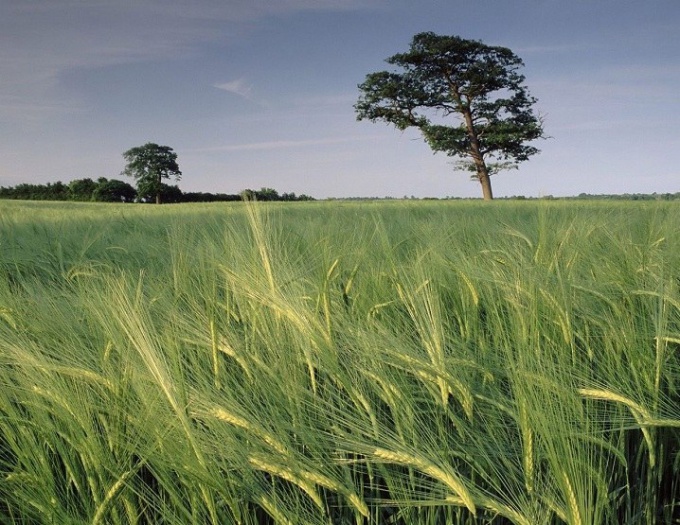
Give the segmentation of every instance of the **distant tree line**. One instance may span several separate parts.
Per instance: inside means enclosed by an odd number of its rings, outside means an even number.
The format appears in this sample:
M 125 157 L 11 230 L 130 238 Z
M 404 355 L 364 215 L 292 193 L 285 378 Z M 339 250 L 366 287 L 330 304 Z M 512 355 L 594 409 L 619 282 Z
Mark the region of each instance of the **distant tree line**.
M 633 193 L 633 194 L 628 193 L 620 194 L 597 194 L 593 195 L 584 193 L 579 194 L 577 197 L 570 197 L 571 199 L 588 200 L 680 200 L 680 192 L 672 193 L 657 193 L 655 192 L 650 194 Z
M 6 187 L 0 186 L 0 198 L 5 199 L 30 200 L 113 202 L 156 202 L 156 193 L 141 194 L 131 185 L 123 181 L 101 177 L 96 180 L 89 178 L 77 179 L 66 184 L 60 181 L 52 183 L 40 184 L 23 183 L 12 187 Z M 177 185 L 161 184 L 161 195 L 163 202 L 169 203 L 192 202 L 240 201 L 244 199 L 263 201 L 307 201 L 315 199 L 307 195 L 297 195 L 293 193 L 285 193 L 279 194 L 277 190 L 270 188 L 262 188 L 258 190 L 247 189 L 237 194 L 198 192 L 183 192 Z
M 109 202 L 155 202 L 156 194 L 139 195 L 135 187 L 123 181 L 101 177 L 96 180 L 89 178 L 77 179 L 65 184 L 59 181 L 53 183 L 39 184 L 22 183 L 12 187 L 0 187 L 0 199 Z M 162 201 L 168 203 L 197 202 L 223 202 L 247 200 L 268 201 L 310 201 L 315 199 L 305 194 L 281 193 L 274 189 L 264 187 L 259 190 L 246 189 L 237 194 L 198 192 L 182 192 L 178 186 L 161 184 Z M 555 197 L 551 195 L 545 195 L 541 197 L 526 197 L 522 195 L 515 195 L 508 197 L 500 197 L 501 200 L 637 200 L 680 200 L 680 192 L 675 193 L 593 194 L 582 193 L 576 196 L 564 197 Z M 461 197 L 450 196 L 441 198 L 433 197 L 418 198 L 404 195 L 403 199 L 418 200 L 469 200 Z M 331 200 L 396 200 L 395 197 L 374 197 L 363 197 L 336 198 Z
M 581 193 L 576 196 L 571 196 L 555 197 L 552 195 L 546 195 L 539 197 L 526 197 L 521 195 L 508 197 L 501 197 L 501 199 L 512 200 L 534 200 L 538 199 L 543 200 L 605 200 L 632 201 L 671 201 L 680 200 L 680 192 L 672 193 L 654 193 L 648 194 L 639 193 L 607 194 L 595 194 Z

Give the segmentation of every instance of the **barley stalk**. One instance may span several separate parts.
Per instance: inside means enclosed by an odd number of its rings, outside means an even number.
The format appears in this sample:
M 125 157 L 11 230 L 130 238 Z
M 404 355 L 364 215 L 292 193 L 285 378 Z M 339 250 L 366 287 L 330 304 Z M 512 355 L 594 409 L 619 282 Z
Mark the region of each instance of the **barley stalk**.
M 489 497 L 481 496 L 483 497 L 479 497 L 479 506 L 492 511 L 512 521 L 513 524 L 520 525 L 535 525 L 530 519 L 516 510 L 509 506 L 501 503 Z
M 646 442 L 648 450 L 650 467 L 654 467 L 656 463 L 656 456 L 654 442 L 651 432 L 645 422 L 654 420 L 648 411 L 638 404 L 631 400 L 619 394 L 607 390 L 599 389 L 588 389 L 582 388 L 577 391 L 585 397 L 602 400 L 617 402 L 623 404 L 629 408 L 633 416 L 638 424 Z
M 522 436 L 523 450 L 523 458 L 525 485 L 528 493 L 531 494 L 534 489 L 534 447 L 533 432 L 530 426 L 528 412 L 525 401 L 523 399 L 518 406 L 520 428 Z
M 268 497 L 264 495 L 260 495 L 257 499 L 258 503 L 275 519 L 277 523 L 288 525 L 294 525 L 279 509 L 275 503 Z
M 260 438 L 273 448 L 275 451 L 284 456 L 288 456 L 289 452 L 285 446 L 271 434 L 267 432 L 259 426 L 254 425 L 243 418 L 227 411 L 224 409 L 219 407 L 215 407 L 208 412 L 217 419 L 248 431 Z
M 561 475 L 567 490 L 567 498 L 570 511 L 571 515 L 571 525 L 582 525 L 582 520 L 579 507 L 577 501 L 572 485 L 566 472 L 562 471 Z
M 107 388 L 108 390 L 113 391 L 114 389 L 113 383 L 104 377 L 92 371 L 72 367 L 58 366 L 53 368 L 54 371 L 71 377 L 84 379 L 101 385 Z
M 365 503 L 356 493 L 337 482 L 318 472 L 306 471 L 301 471 L 300 475 L 310 482 L 338 493 L 344 495 L 357 511 L 365 517 L 369 517 L 370 515 L 368 508 Z
M 215 349 L 234 359 L 244 371 L 248 377 L 248 378 L 252 379 L 253 375 L 248 364 L 245 359 L 238 354 L 224 339 L 220 338 Z M 264 367 L 264 365 L 257 356 L 252 356 L 251 358 L 258 366 Z
M 304 491 L 317 506 L 320 510 L 324 511 L 324 505 L 314 485 L 306 480 L 289 468 L 274 464 L 267 461 L 258 456 L 252 455 L 247 458 L 254 469 L 262 471 L 281 478 L 297 486 Z
M 427 460 L 408 454 L 400 452 L 396 452 L 381 448 L 377 448 L 371 453 L 372 457 L 382 461 L 408 466 L 412 466 L 418 469 L 441 482 L 452 490 L 455 494 L 459 496 L 467 509 L 475 515 L 476 509 L 475 504 L 471 495 L 462 482 L 452 473 L 446 471 Z
M 124 472 L 119 478 L 111 487 L 98 507 L 91 522 L 92 525 L 97 525 L 103 517 L 109 505 L 113 499 L 123 487 L 129 478 L 137 469 Z
M 214 384 L 216 388 L 220 388 L 219 373 L 218 348 L 218 339 L 214 319 L 210 319 L 209 325 L 210 331 L 211 347 L 212 353 L 211 355 L 212 359 L 214 380 Z

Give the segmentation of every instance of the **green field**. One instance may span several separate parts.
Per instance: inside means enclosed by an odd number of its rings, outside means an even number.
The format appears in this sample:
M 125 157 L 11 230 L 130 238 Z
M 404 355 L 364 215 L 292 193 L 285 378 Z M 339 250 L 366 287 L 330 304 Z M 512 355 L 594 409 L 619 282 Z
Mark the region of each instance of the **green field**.
M 337 202 L 155 206 L 0 201 L 0 522 L 40 524 L 228 524 L 285 523 L 296 524 L 668 524 L 680 522 L 680 208 L 676 203 L 532 202 Z

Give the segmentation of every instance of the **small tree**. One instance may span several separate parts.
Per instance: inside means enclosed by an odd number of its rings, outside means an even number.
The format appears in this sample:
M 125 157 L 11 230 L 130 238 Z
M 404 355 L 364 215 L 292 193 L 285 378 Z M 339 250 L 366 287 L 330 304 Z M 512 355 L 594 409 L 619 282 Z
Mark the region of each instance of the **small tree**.
M 171 147 L 148 143 L 142 146 L 133 148 L 127 151 L 123 155 L 127 163 L 122 174 L 136 179 L 138 196 L 155 195 L 156 204 L 161 204 L 163 184 L 163 180 L 172 177 L 179 181 L 182 175 L 176 160 L 178 156 Z
M 543 137 L 542 121 L 531 111 L 536 99 L 530 96 L 523 83 L 525 79 L 518 71 L 523 64 L 520 58 L 507 48 L 489 46 L 474 40 L 466 40 L 456 36 L 441 36 L 428 32 L 415 35 L 409 52 L 392 56 L 386 61 L 401 68 L 401 72 L 385 71 L 369 74 L 359 87 L 362 93 L 355 107 L 358 120 L 385 121 L 402 130 L 411 127 L 419 128 L 425 140 L 434 151 L 461 158 L 460 167 L 473 172 L 482 187 L 484 200 L 493 199 L 490 176 L 502 169 L 513 168 L 539 151 L 525 142 Z M 457 114 L 459 122 L 457 126 L 448 126 L 441 123 L 442 118 Z

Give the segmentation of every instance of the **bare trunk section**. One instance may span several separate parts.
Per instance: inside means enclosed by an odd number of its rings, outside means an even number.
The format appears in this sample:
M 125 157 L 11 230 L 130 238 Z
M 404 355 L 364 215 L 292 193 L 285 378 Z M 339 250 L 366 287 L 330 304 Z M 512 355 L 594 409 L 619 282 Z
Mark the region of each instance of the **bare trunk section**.
M 477 177 L 482 187 L 484 201 L 492 200 L 493 196 L 489 171 L 485 163 L 483 153 L 482 153 L 477 132 L 474 125 L 472 114 L 470 110 L 469 100 L 465 103 L 458 88 L 452 82 L 452 94 L 459 107 L 464 119 L 470 141 L 470 153 L 476 168 Z
M 161 204 L 161 196 L 162 178 L 161 174 L 158 174 L 157 181 L 157 183 L 156 204 Z
M 472 118 L 468 110 L 464 115 L 470 139 L 470 153 L 476 168 L 477 177 L 482 187 L 483 195 L 484 200 L 492 200 L 493 198 L 490 175 L 481 152 L 478 138 L 472 122 Z
M 491 184 L 491 180 L 485 165 L 482 160 L 483 169 L 481 172 L 478 166 L 477 176 L 481 184 L 483 193 L 483 197 L 485 201 L 493 200 L 493 194 Z

